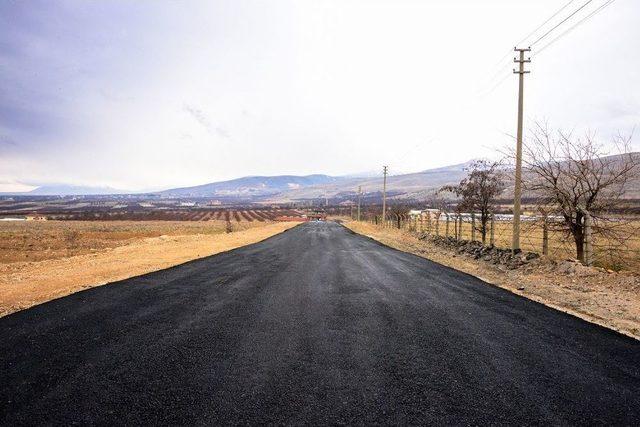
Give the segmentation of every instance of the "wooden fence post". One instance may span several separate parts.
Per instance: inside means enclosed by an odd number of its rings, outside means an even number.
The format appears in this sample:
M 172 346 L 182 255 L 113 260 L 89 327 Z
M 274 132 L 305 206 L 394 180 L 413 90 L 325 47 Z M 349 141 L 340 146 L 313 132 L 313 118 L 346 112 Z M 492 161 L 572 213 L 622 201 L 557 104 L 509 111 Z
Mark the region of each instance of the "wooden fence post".
M 454 234 L 455 240 L 459 240 L 458 222 L 458 216 L 457 213 L 454 217 Z
M 436 229 L 436 236 L 439 236 L 439 227 L 440 213 L 438 213 L 438 216 L 436 218 L 435 231 Z
M 543 225 L 543 246 L 542 251 L 543 255 L 548 256 L 548 220 L 546 215 L 545 214 Z
M 472 229 L 471 230 L 471 241 L 474 242 L 476 241 L 476 237 L 475 239 L 476 234 L 476 230 L 475 223 L 476 225 L 475 216 L 475 212 L 472 212 L 471 216 L 472 222 L 471 220 L 471 225 Z
M 449 235 L 449 229 L 450 221 L 449 214 L 445 212 L 446 220 L 445 237 L 448 237 Z
M 592 220 L 591 216 L 589 212 L 583 209 L 584 215 L 584 264 L 587 266 L 591 266 L 593 263 L 593 253 L 592 230 Z
M 494 216 L 495 215 L 491 214 L 490 227 L 490 245 L 493 246 L 495 245 L 495 225 Z

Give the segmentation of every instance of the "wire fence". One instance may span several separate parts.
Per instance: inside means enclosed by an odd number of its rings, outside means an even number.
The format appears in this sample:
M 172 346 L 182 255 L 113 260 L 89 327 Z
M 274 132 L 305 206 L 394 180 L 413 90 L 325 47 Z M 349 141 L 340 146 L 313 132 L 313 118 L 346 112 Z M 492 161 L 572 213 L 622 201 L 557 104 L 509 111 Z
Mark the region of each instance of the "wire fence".
M 507 249 L 512 247 L 513 229 L 513 217 L 509 215 L 493 215 L 483 228 L 478 214 L 441 212 L 435 214 L 430 212 L 417 215 L 390 214 L 383 223 L 379 215 L 371 214 L 364 215 L 362 219 L 382 227 L 395 228 L 426 235 L 449 237 L 456 240 L 481 242 L 486 245 L 492 245 L 499 248 Z M 608 228 L 606 233 L 595 227 L 590 244 L 589 264 L 599 267 L 618 271 L 625 270 L 640 273 L 640 218 L 629 218 L 618 217 L 607 219 L 616 226 Z M 520 235 L 520 247 L 522 251 L 539 253 L 553 259 L 578 259 L 576 241 L 557 218 L 530 216 L 523 216 L 521 220 Z

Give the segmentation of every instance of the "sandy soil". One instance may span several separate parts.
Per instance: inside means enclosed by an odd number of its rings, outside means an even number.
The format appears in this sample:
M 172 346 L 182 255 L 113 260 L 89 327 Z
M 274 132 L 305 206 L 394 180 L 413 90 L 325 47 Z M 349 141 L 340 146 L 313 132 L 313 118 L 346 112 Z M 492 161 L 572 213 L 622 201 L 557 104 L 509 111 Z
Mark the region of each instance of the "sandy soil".
M 10 262 L 0 264 L 0 317 L 5 315 L 56 298 L 84 289 L 170 267 L 194 259 L 207 256 L 263 240 L 292 227 L 298 223 L 260 223 L 242 230 L 226 234 L 222 228 L 207 228 L 208 234 L 180 234 L 171 224 L 163 223 L 165 232 L 172 233 L 153 237 L 139 237 L 139 233 L 126 233 L 120 230 L 126 238 L 114 240 L 113 248 L 94 249 L 78 255 L 63 257 L 64 249 L 52 251 L 56 255 L 33 262 L 29 261 Z M 55 226 L 48 223 L 47 228 L 49 233 L 57 233 Z M 72 224 L 75 230 L 85 226 L 81 224 Z M 56 242 L 56 238 L 49 238 L 44 241 Z M 160 230 L 159 226 L 153 227 L 154 233 Z M 137 224 L 136 227 L 145 227 L 145 224 Z M 83 240 L 81 231 L 78 240 Z M 113 227 L 119 226 L 112 223 Z
M 626 272 L 617 273 L 595 268 L 584 267 L 571 261 L 557 261 L 542 259 L 516 270 L 509 270 L 503 266 L 495 265 L 458 253 L 452 249 L 439 246 L 427 240 L 419 240 L 416 235 L 404 230 L 381 228 L 368 223 L 352 221 L 344 224 L 354 231 L 372 238 L 392 247 L 424 257 L 478 277 L 485 281 L 546 305 L 631 336 L 640 339 L 640 276 Z
M 48 259 L 64 258 L 91 253 L 129 244 L 150 237 L 186 235 L 216 235 L 224 232 L 226 227 L 225 221 L 214 220 L 205 222 L 195 221 L 42 221 L 0 222 L 0 263 L 7 263 L 25 261 L 40 261 Z M 266 225 L 259 222 L 231 222 L 233 232 Z

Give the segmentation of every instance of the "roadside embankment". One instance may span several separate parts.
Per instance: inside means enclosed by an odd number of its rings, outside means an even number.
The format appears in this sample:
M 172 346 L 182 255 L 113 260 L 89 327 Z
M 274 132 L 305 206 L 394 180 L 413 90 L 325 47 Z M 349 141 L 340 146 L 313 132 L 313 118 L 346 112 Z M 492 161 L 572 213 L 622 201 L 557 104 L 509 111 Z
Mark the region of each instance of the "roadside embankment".
M 177 265 L 194 259 L 212 255 L 260 241 L 298 225 L 298 223 L 283 222 L 279 223 L 262 223 L 240 231 L 225 233 L 221 227 L 215 228 L 212 234 L 162 235 L 155 237 L 128 238 L 127 243 L 119 242 L 117 247 L 99 249 L 94 252 L 79 255 L 31 261 L 12 262 L 0 264 L 0 317 L 4 315 L 82 290 Z M 114 222 L 105 225 L 113 230 L 117 230 L 118 224 Z M 76 239 L 81 242 L 84 236 L 83 231 L 79 231 Z
M 456 242 L 451 239 L 436 238 L 391 228 L 383 228 L 364 222 L 349 221 L 343 224 L 355 232 L 374 239 L 388 246 L 420 256 L 478 277 L 487 282 L 546 305 L 634 337 L 640 339 L 640 276 L 627 272 L 615 272 L 593 267 L 586 267 L 574 260 L 553 260 L 531 254 L 521 254 L 515 257 L 504 251 L 493 248 L 487 248 L 475 242 Z

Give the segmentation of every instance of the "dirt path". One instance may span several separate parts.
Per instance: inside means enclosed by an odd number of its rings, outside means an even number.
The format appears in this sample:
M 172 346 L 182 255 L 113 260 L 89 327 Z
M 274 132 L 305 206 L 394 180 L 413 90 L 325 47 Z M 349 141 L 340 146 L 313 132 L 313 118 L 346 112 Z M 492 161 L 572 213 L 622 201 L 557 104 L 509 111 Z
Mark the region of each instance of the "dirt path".
M 298 223 L 272 223 L 264 226 L 226 234 L 202 235 L 164 236 L 141 239 L 126 245 L 90 254 L 32 262 L 20 262 L 0 264 L 0 317 L 32 306 L 88 288 L 170 267 L 194 259 L 211 255 L 263 240 L 292 227 Z

